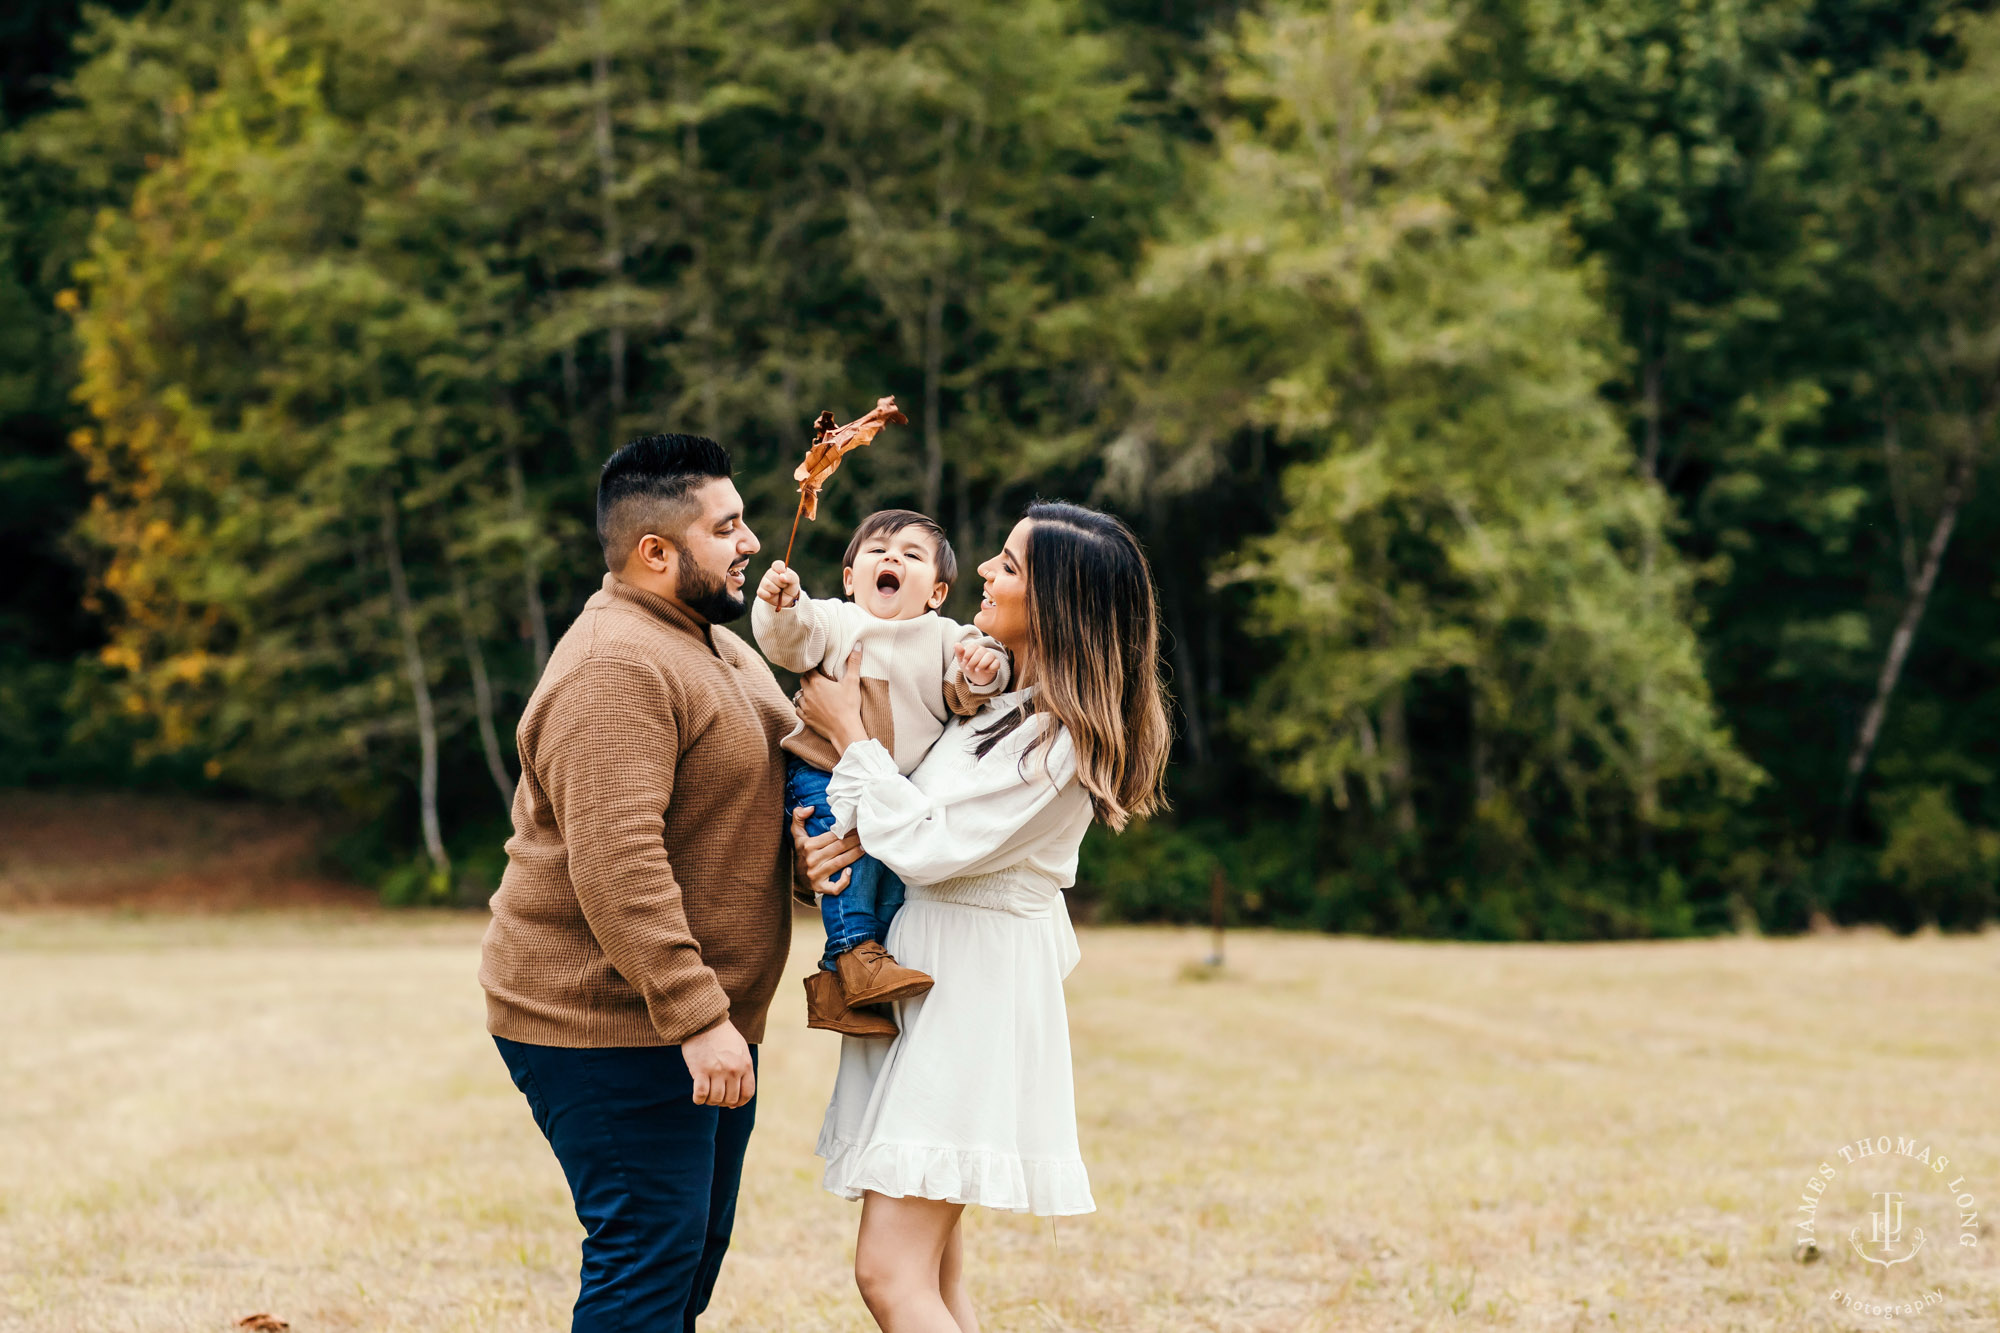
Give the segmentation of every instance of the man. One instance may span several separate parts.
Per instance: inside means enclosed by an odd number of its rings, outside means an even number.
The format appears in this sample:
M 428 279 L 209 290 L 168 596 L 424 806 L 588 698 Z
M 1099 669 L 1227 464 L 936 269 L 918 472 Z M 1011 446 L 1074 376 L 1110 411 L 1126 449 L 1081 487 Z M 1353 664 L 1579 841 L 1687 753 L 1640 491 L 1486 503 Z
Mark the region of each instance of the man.
M 797 718 L 765 663 L 722 624 L 744 614 L 746 561 L 758 549 L 722 447 L 703 437 L 668 435 L 633 440 L 604 465 L 598 495 L 598 533 L 610 573 L 555 649 L 517 729 L 521 766 L 506 871 L 495 897 L 480 970 L 491 1034 L 567 1177 L 586 1234 L 573 1331 L 690 1330 L 708 1302 L 730 1235 L 742 1160 L 754 1117 L 756 1049 L 789 946 L 791 850 L 783 813 L 782 739 Z

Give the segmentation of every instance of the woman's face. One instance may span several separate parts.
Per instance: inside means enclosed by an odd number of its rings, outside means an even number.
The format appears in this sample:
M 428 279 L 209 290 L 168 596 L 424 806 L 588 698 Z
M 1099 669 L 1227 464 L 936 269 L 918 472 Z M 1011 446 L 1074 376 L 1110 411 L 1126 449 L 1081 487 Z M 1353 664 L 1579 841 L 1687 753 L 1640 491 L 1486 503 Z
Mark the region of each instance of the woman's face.
M 1023 659 L 1029 644 L 1025 555 L 1033 523 L 1025 517 L 1014 527 L 1001 553 L 981 564 L 977 571 L 984 580 L 984 588 L 979 610 L 973 619 L 974 626 L 997 640 L 1015 656 L 1017 681 L 1026 665 Z

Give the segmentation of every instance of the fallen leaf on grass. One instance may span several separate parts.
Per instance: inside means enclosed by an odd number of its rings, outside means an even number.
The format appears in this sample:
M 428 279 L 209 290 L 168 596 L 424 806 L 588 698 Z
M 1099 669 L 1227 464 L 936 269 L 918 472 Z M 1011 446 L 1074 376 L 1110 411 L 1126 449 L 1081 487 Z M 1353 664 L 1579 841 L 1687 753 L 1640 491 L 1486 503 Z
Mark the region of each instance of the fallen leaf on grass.
M 288 1322 L 269 1313 L 259 1312 L 244 1317 L 236 1321 L 236 1327 L 259 1333 L 283 1333 L 291 1327 Z

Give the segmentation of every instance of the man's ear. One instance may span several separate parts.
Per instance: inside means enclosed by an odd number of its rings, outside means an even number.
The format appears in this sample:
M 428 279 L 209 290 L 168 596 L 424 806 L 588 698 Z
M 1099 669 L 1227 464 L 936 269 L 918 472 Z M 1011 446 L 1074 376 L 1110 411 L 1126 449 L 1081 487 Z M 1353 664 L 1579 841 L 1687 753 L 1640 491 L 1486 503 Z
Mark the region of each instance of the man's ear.
M 644 568 L 656 574 L 665 575 L 675 573 L 677 553 L 672 545 L 657 535 L 649 533 L 641 537 L 634 550 L 631 560 L 636 561 Z
M 950 585 L 942 581 L 935 584 L 933 592 L 927 602 L 928 609 L 935 611 L 941 606 L 949 595 Z

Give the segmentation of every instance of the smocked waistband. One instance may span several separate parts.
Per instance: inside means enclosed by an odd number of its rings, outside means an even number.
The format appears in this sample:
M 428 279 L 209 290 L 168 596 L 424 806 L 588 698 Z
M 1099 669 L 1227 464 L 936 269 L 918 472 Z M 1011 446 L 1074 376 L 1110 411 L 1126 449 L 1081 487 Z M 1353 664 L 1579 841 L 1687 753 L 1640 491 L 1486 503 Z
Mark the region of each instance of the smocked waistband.
M 1062 894 L 1044 878 L 1013 870 L 957 878 L 930 885 L 907 885 L 907 900 L 927 900 L 994 910 L 1029 919 L 1043 919 L 1054 915 Z

